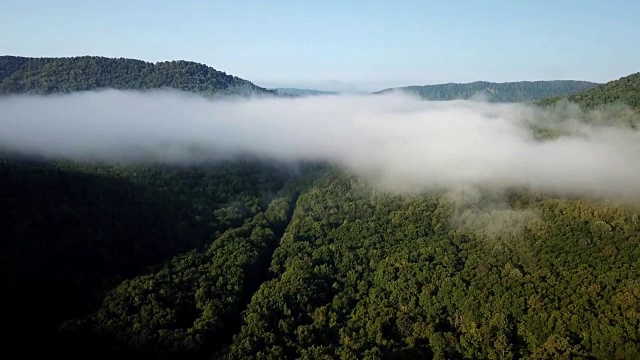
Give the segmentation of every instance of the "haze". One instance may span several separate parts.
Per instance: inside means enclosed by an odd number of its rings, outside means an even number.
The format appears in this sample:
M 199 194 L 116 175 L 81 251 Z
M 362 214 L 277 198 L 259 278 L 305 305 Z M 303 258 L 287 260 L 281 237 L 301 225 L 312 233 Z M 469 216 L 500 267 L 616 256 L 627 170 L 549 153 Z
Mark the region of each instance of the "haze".
M 154 160 L 174 162 L 187 162 L 245 154 L 284 161 L 315 160 L 331 162 L 359 175 L 364 175 L 397 191 L 420 191 L 433 188 L 457 188 L 476 185 L 495 188 L 524 187 L 545 192 L 594 197 L 640 198 L 640 135 L 630 127 L 599 125 L 631 114 L 618 108 L 588 113 L 569 106 L 546 110 L 520 104 L 494 104 L 476 101 L 427 102 L 401 94 L 358 96 L 333 96 L 298 98 L 269 98 L 208 100 L 194 95 L 170 91 L 143 93 L 111 90 L 45 97 L 29 96 L 13 96 L 0 99 L 0 149 L 55 158 L 70 158 L 76 160 Z M 562 136 L 542 141 L 536 139 L 532 130 L 535 126 L 551 129 Z

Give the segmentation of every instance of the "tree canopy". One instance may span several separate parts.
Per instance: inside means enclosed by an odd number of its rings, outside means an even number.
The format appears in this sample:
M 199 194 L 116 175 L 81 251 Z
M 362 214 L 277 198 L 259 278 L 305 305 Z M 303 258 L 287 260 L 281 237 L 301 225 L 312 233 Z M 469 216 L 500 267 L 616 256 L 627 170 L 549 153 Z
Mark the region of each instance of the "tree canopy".
M 61 93 L 108 88 L 126 90 L 144 90 L 164 88 L 170 88 L 208 95 L 219 94 L 247 95 L 254 94 L 277 94 L 276 92 L 259 87 L 250 82 L 214 69 L 206 65 L 187 61 L 172 61 L 153 63 L 132 59 L 89 56 L 66 58 L 32 58 L 9 56 L 1 56 L 0 61 L 0 94 L 31 93 L 42 94 Z
M 640 112 L 640 72 L 621 78 L 595 87 L 586 91 L 573 95 L 562 97 L 555 97 L 541 101 L 541 105 L 549 105 L 564 99 L 577 104 L 585 108 L 594 108 L 608 104 L 619 103 L 629 106 L 637 112 Z
M 526 102 L 535 101 L 550 97 L 561 96 L 578 93 L 597 86 L 598 84 L 584 81 L 562 80 L 555 80 L 553 81 L 529 81 L 498 83 L 480 81 L 469 83 L 453 83 L 419 86 L 410 86 L 383 90 L 377 93 L 384 93 L 392 91 L 401 91 L 417 95 L 426 100 L 436 100 L 440 101 L 445 100 L 468 99 L 475 97 L 479 97 L 496 102 Z

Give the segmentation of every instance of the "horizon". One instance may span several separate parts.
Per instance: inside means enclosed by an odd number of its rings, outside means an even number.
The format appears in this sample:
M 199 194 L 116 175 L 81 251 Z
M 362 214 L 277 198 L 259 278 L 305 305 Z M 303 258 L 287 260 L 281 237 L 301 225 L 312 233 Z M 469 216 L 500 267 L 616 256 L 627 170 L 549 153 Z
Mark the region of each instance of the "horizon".
M 39 0 L 23 1 L 9 0 L 0 4 L 0 29 L 7 35 L 0 40 L 0 53 L 17 56 L 38 57 L 68 57 L 84 55 L 138 59 L 150 62 L 184 60 L 202 63 L 267 88 L 291 87 L 325 91 L 370 92 L 393 87 L 481 81 L 502 82 L 559 80 L 563 79 L 604 83 L 638 71 L 640 51 L 631 46 L 640 27 L 634 15 L 640 12 L 640 3 L 621 0 L 603 3 L 597 1 L 537 2 L 530 1 L 506 4 L 497 2 L 442 4 L 431 2 L 408 1 L 401 5 L 381 2 L 340 2 L 304 3 L 281 1 L 267 4 L 255 1 L 241 4 L 225 1 L 210 3 L 190 2 L 180 3 L 143 1 L 130 3 L 119 0 L 107 3 L 90 3 L 73 0 L 64 0 L 54 4 Z
M 387 88 L 359 89 L 352 85 L 335 80 L 330 80 L 323 83 L 319 82 L 311 86 L 305 86 L 288 85 L 280 86 L 276 83 L 272 86 L 264 86 L 261 84 L 257 84 L 249 79 L 243 79 L 251 82 L 258 86 L 268 90 L 304 90 L 315 91 L 339 94 L 341 93 L 350 94 L 365 94 L 401 88 L 429 86 L 450 85 L 450 84 L 465 85 L 481 82 L 496 84 L 521 83 L 546 82 L 563 81 L 586 82 L 600 85 L 606 82 L 596 82 L 576 79 L 528 80 L 506 81 L 475 80 L 467 82 L 447 82 L 427 84 L 421 84 L 403 85 Z M 190 60 L 177 59 L 153 61 L 122 57 L 112 57 L 97 55 L 84 55 L 56 57 L 44 56 L 27 56 L 8 54 L 0 54 L 0 57 L 19 57 L 35 59 L 67 59 L 87 57 L 98 57 L 115 60 L 120 59 L 138 60 L 154 64 L 165 62 L 180 61 L 195 62 Z M 228 75 L 237 76 L 234 74 L 230 74 L 221 69 L 215 69 L 213 70 L 224 72 Z M 211 67 L 209 64 L 199 63 L 199 64 Z M 619 79 L 610 79 L 613 81 Z

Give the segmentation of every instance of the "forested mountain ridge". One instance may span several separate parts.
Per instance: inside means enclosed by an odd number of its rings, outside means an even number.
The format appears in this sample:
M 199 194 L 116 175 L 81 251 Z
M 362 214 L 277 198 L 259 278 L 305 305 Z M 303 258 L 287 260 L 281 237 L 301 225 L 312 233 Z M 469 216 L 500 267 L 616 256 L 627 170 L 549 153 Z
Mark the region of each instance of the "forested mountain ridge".
M 598 84 L 585 81 L 563 80 L 556 80 L 552 81 L 528 81 L 499 83 L 480 81 L 469 83 L 453 83 L 419 86 L 410 86 L 383 90 L 375 93 L 378 94 L 393 91 L 403 91 L 412 94 L 418 95 L 424 99 L 438 101 L 462 99 L 469 99 L 478 96 L 485 97 L 488 101 L 503 102 L 527 102 L 540 100 L 551 97 L 569 95 L 581 92 L 597 86 Z
M 593 108 L 607 104 L 618 103 L 630 106 L 636 111 L 640 113 L 640 72 L 638 72 L 621 78 L 595 87 L 586 91 L 573 95 L 561 97 L 555 97 L 547 99 L 543 99 L 539 104 L 546 105 L 550 105 L 560 100 L 564 99 L 577 104 L 585 108 Z
M 125 90 L 146 90 L 164 88 L 170 88 L 207 95 L 221 94 L 240 95 L 267 94 L 276 96 L 277 92 L 259 87 L 248 81 L 214 69 L 203 64 L 183 60 L 152 63 L 133 59 L 90 56 L 63 58 L 33 58 L 10 56 L 0 56 L 0 94 L 32 93 L 41 94 L 64 93 L 107 88 Z

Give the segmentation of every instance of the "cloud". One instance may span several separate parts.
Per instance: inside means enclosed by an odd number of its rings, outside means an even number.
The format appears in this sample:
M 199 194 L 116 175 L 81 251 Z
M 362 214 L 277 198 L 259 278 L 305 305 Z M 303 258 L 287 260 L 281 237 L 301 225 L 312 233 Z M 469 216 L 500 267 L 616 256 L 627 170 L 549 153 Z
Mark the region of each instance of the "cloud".
M 144 93 L 116 91 L 104 91 L 51 96 L 13 96 L 0 99 L 0 149 L 80 160 L 139 160 L 149 156 L 166 161 L 189 161 L 198 156 L 224 157 L 245 154 L 286 161 L 311 160 L 328 161 L 400 191 L 420 191 L 431 188 L 449 188 L 473 186 L 492 188 L 524 187 L 543 192 L 596 197 L 640 198 L 640 133 L 628 125 L 637 119 L 625 108 L 613 107 L 595 112 L 583 112 L 576 107 L 565 104 L 546 110 L 520 104 L 495 104 L 473 101 L 428 102 L 399 93 L 371 96 L 350 95 L 296 98 L 219 99 L 209 100 L 188 94 L 166 91 Z M 539 140 L 532 129 L 548 131 L 552 138 Z

